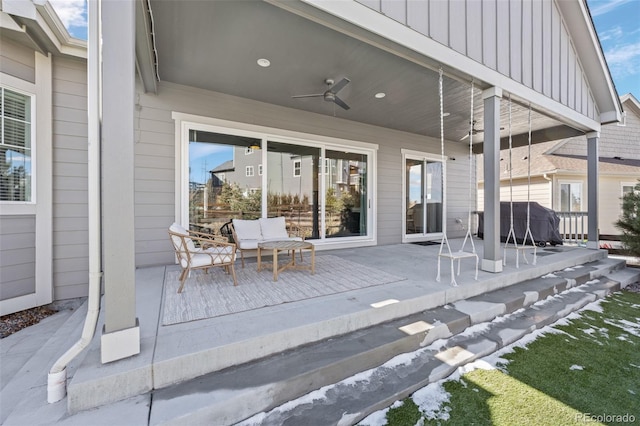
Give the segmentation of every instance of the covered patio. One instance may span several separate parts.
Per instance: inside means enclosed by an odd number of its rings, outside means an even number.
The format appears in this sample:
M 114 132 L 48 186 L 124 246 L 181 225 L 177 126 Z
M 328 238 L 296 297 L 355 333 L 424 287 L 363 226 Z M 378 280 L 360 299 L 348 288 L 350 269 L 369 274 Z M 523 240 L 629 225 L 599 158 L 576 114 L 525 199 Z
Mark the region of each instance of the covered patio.
M 606 258 L 606 251 L 564 246 L 538 248 L 537 265 L 521 263 L 519 268 L 515 268 L 515 251 L 508 251 L 504 272 L 499 275 L 481 271 L 475 282 L 472 260 L 463 260 L 458 287 L 450 286 L 448 265 L 443 264 L 442 282 L 435 281 L 438 245 L 403 244 L 319 252 L 318 259 L 335 257 L 400 278 L 398 281 L 224 315 L 167 325 L 163 324 L 166 305 L 167 277 L 178 272 L 177 265 L 140 268 L 136 271 L 136 308 L 139 313 L 141 332 L 141 355 L 116 363 L 102 364 L 100 358 L 100 338 L 95 338 L 86 356 L 77 368 L 68 388 L 68 405 L 72 413 L 159 389 L 212 372 L 235 366 L 307 344 L 320 341 L 423 311 L 443 306 L 551 273 Z M 273 282 L 271 274 L 265 270 L 262 286 L 286 286 L 286 281 Z M 187 280 L 184 293 L 196 290 L 195 276 Z M 284 271 L 283 275 L 309 274 L 307 271 Z M 475 242 L 481 254 L 484 243 L 480 240 Z M 252 270 L 257 265 L 250 260 L 245 267 Z M 92 392 L 97 388 L 109 388 L 110 392 Z M 451 242 L 456 248 L 463 243 L 457 239 Z M 241 283 L 242 269 L 238 266 L 238 278 Z M 210 281 L 209 287 L 222 284 Z M 101 314 L 99 325 L 105 320 Z

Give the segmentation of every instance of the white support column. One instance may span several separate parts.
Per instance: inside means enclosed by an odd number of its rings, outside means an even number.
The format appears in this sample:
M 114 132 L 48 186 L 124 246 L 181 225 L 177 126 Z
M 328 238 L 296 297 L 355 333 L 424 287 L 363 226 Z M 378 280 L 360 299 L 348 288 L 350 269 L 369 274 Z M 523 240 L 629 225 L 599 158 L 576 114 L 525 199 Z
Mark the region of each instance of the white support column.
M 495 87 L 483 91 L 484 111 L 484 140 L 483 144 L 484 164 L 484 237 L 483 241 L 484 251 L 480 269 L 490 272 L 501 272 L 503 267 L 500 243 L 500 103 L 502 96 L 502 89 Z
M 134 218 L 134 116 L 135 82 L 135 1 L 102 0 L 102 92 L 103 96 L 102 115 L 102 193 L 103 215 L 104 299 L 105 323 L 101 340 L 102 363 L 106 363 L 140 353 L 140 340 L 139 325 L 136 316 Z
M 599 167 L 598 161 L 599 159 L 599 142 L 600 132 L 592 132 L 587 134 L 588 156 L 587 160 L 588 192 L 588 229 L 587 248 L 594 249 L 599 249 L 599 234 L 598 211 L 598 199 Z

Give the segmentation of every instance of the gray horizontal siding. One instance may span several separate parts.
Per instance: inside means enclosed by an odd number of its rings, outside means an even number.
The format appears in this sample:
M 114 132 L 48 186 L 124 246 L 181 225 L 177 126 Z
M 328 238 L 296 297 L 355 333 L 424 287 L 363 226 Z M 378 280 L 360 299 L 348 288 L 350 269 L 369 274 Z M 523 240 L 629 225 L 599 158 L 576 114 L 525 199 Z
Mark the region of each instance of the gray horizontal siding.
M 35 51 L 5 37 L 0 37 L 0 72 L 7 74 L 31 83 L 35 83 Z
M 456 0 L 355 0 L 364 5 L 468 57 L 595 120 L 599 120 L 599 113 L 595 106 L 593 95 L 585 80 L 583 68 L 559 10 L 554 0 L 476 0 L 472 1 Z
M 0 220 L 0 301 L 35 293 L 35 216 L 31 215 L 25 216 L 12 216 L 4 215 Z
M 54 292 L 55 300 L 75 297 L 86 296 L 88 291 L 88 200 L 87 183 L 88 170 L 87 161 L 87 98 L 86 61 L 53 57 L 53 106 L 52 110 L 53 126 L 53 257 L 52 261 Z
M 167 233 L 168 226 L 174 221 L 175 209 L 175 129 L 171 115 L 173 111 L 306 133 L 378 144 L 377 181 L 377 228 L 379 244 L 392 244 L 401 242 L 402 192 L 402 161 L 401 148 L 425 152 L 432 155 L 440 155 L 440 144 L 438 140 L 416 135 L 276 106 L 213 92 L 208 92 L 174 84 L 161 82 L 159 88 L 160 96 L 146 94 L 138 87 L 140 109 L 136 121 L 135 166 L 135 193 L 136 265 L 141 266 L 174 262 L 174 255 Z M 453 227 L 454 219 L 468 212 L 468 147 L 464 144 L 451 144 L 446 154 L 457 158 L 448 165 L 449 199 L 449 226 L 453 233 L 461 231 Z M 475 206 L 475 193 L 473 193 L 472 205 Z

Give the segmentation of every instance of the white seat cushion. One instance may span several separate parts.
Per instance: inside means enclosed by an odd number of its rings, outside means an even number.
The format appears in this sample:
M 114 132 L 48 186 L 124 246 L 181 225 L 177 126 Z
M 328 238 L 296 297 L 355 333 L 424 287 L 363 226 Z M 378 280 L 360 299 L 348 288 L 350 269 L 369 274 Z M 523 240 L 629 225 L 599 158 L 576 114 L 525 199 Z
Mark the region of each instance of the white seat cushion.
M 239 240 L 259 240 L 263 239 L 260 224 L 259 220 L 249 220 L 233 219 L 233 225 L 237 236 Z
M 236 241 L 236 243 L 239 249 L 244 250 L 252 250 L 257 249 L 258 243 L 263 241 L 265 240 L 249 239 L 248 240 L 244 240 Z
M 282 217 L 268 218 L 260 218 L 259 220 L 260 226 L 262 230 L 262 238 L 265 240 L 276 240 L 281 239 L 283 240 L 289 238 L 286 228 L 285 218 L 281 216 Z

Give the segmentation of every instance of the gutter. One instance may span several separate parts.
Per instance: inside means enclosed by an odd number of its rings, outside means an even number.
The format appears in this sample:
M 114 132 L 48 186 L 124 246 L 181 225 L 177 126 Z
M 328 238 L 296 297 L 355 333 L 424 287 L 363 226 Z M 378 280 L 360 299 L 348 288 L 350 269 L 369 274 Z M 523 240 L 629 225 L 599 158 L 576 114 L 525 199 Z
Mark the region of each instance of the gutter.
M 101 60 L 99 0 L 88 0 L 88 16 L 89 20 L 88 31 L 88 59 L 87 63 L 88 81 L 88 193 L 89 261 L 89 285 L 88 310 L 80 339 L 59 358 L 53 365 L 48 373 L 47 402 L 52 403 L 60 401 L 66 396 L 67 374 L 67 365 L 91 343 L 95 333 L 100 307 L 102 268 L 101 259 L 102 255 L 101 246 L 101 157 L 100 153 L 101 111 L 101 83 L 100 64 Z

